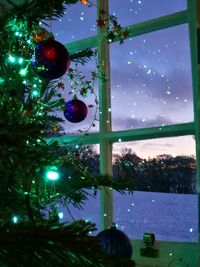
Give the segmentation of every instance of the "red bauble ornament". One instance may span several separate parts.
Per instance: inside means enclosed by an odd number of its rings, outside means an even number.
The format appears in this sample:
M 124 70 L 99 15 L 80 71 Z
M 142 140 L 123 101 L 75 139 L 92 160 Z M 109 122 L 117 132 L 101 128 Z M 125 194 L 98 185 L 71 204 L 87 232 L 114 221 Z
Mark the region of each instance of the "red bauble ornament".
M 86 118 L 88 111 L 86 104 L 82 101 L 78 99 L 74 99 L 67 102 L 66 103 L 64 109 L 64 115 L 67 120 L 73 123 L 78 123 L 82 121 Z
M 114 225 L 109 229 L 104 230 L 97 235 L 97 236 L 100 241 L 101 246 L 104 251 L 113 255 L 116 256 L 131 258 L 132 254 L 132 245 L 130 240 L 126 234 L 120 230 L 116 229 L 116 226 Z
M 64 75 L 68 68 L 70 63 L 69 54 L 66 48 L 62 44 L 57 41 L 51 39 L 49 40 L 41 41 L 36 44 L 35 49 L 34 56 L 32 60 L 32 64 L 34 68 L 38 75 L 46 79 L 51 80 L 56 79 Z

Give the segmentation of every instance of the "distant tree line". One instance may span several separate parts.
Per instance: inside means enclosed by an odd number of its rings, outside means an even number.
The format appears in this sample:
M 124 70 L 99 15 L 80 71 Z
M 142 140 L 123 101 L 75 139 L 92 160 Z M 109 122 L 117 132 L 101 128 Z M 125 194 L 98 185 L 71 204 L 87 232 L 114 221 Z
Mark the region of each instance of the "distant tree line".
M 128 178 L 133 179 L 135 186 L 135 190 L 141 191 L 164 192 L 169 193 L 173 193 L 196 194 L 196 171 L 195 158 L 192 156 L 186 156 L 182 155 L 173 157 L 172 155 L 167 154 L 159 155 L 153 158 L 143 159 L 137 156 L 135 152 L 130 149 L 123 149 L 120 154 L 114 155 L 113 164 L 113 176 L 120 179 Z M 92 173 L 99 174 L 99 155 L 92 146 L 88 146 L 80 148 L 79 152 L 80 158 L 87 166 L 89 171 Z

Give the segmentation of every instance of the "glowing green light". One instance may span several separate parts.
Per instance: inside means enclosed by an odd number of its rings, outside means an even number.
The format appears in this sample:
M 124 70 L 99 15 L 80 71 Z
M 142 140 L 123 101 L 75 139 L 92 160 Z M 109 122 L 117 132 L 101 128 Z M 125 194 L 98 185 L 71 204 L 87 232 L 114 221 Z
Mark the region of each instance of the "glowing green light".
M 5 81 L 5 79 L 1 77 L 0 78 L 0 84 L 3 84 Z
M 12 222 L 16 224 L 18 221 L 18 217 L 14 216 L 13 215 L 12 221 L 14 221 Z
M 54 181 L 59 179 L 60 175 L 59 176 L 58 168 L 55 166 L 50 166 L 52 167 L 48 167 L 47 171 L 46 169 L 46 173 L 45 175 L 47 179 Z
M 16 59 L 14 59 L 16 58 L 10 55 L 9 57 L 9 61 L 12 63 L 14 63 Z
M 19 36 L 19 32 L 15 32 L 15 36 Z
M 47 174 L 47 178 L 51 180 L 57 180 L 59 177 L 58 173 L 55 171 L 48 171 Z
M 36 88 L 38 86 L 35 84 L 33 84 L 33 87 Z
M 30 44 L 31 42 L 31 40 L 27 40 L 27 43 Z
M 32 95 L 36 97 L 37 96 L 39 96 L 39 92 L 37 90 L 33 90 L 32 93 Z
M 23 68 L 25 69 L 21 69 L 20 68 L 19 73 L 21 76 L 26 76 L 27 74 L 27 68 Z
M 23 58 L 19 58 L 18 61 L 19 64 L 21 64 L 25 61 L 24 60 Z

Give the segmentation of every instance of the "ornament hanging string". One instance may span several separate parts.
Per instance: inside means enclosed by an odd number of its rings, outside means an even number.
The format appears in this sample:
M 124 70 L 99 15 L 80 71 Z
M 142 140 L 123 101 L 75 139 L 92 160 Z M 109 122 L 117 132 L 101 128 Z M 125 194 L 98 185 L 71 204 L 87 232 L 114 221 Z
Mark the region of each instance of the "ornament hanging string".
M 50 22 L 50 33 L 52 36 L 53 30 L 53 1 L 54 0 L 50 1 L 50 16 L 49 14 Z

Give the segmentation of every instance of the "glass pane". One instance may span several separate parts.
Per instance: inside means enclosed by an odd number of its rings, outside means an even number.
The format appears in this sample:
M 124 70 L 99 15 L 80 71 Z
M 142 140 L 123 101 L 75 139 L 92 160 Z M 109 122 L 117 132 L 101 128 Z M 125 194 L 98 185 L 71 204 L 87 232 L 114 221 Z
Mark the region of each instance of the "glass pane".
M 91 233 L 92 235 L 96 235 L 100 230 L 100 191 L 90 190 L 85 190 L 88 194 L 88 199 L 84 205 L 79 209 L 80 208 L 75 208 L 73 205 L 69 204 L 67 208 L 65 207 L 58 207 L 59 214 L 60 214 L 62 219 L 59 221 L 64 222 L 72 222 L 75 220 L 82 220 L 89 221 L 93 223 L 95 223 L 97 230 Z
M 87 194 L 87 200 L 85 200 L 83 204 L 80 205 L 80 207 L 74 207 L 71 202 L 64 206 L 58 203 L 58 213 L 60 218 L 60 222 L 72 222 L 75 220 L 84 220 L 89 221 L 96 224 L 97 230 L 90 234 L 95 235 L 100 231 L 100 190 L 91 189 L 83 188 L 83 189 Z M 99 145 L 92 145 L 76 146 L 72 145 L 71 148 L 77 154 L 83 165 L 87 167 L 90 174 L 99 175 Z M 72 174 L 70 179 L 73 179 L 73 172 Z M 47 210 L 45 214 L 48 214 Z
M 192 83 L 190 54 L 188 34 L 188 25 L 182 25 L 176 27 L 165 29 L 129 39 L 122 45 L 115 43 L 111 45 L 111 88 L 112 110 L 112 124 L 113 130 L 119 130 L 140 128 L 156 126 L 161 126 L 189 122 L 193 121 Z
M 64 44 L 79 40 L 88 37 L 92 36 L 96 34 L 96 16 L 97 12 L 95 6 L 88 8 L 89 7 L 84 5 L 79 1 L 78 3 L 74 4 L 71 5 L 67 7 L 65 14 L 62 18 L 57 21 L 53 21 L 53 31 L 55 39 L 63 43 Z M 93 1 L 94 3 L 97 1 Z
M 114 220 L 118 227 L 127 233 L 132 239 L 143 239 L 143 232 L 154 232 L 157 240 L 169 240 L 191 242 L 197 242 L 198 234 L 198 201 L 196 189 L 196 183 L 195 148 L 195 142 L 193 136 L 184 136 L 186 137 L 166 138 L 133 142 L 119 143 L 113 143 L 113 171 L 115 177 L 129 177 L 134 180 L 136 192 L 135 190 L 132 195 L 124 195 L 114 192 Z
M 115 15 L 119 20 L 120 24 L 124 26 L 134 24 L 148 20 L 171 14 L 180 11 L 185 10 L 187 7 L 187 1 L 185 0 L 175 0 L 177 1 L 171 0 L 166 1 L 160 0 L 117 0 L 119 1 L 113 0 L 109 0 L 110 6 L 110 13 Z

